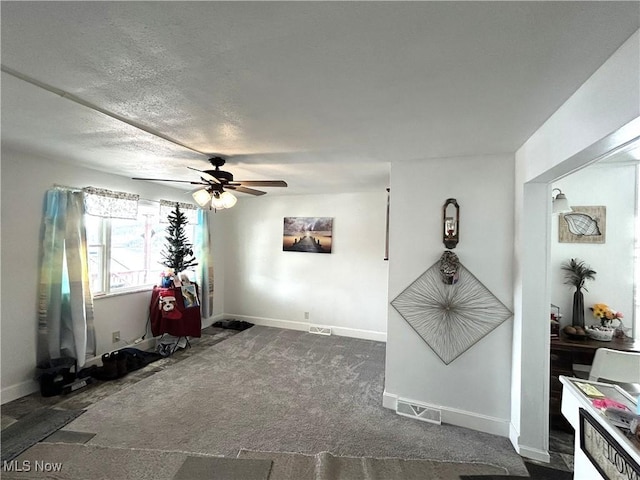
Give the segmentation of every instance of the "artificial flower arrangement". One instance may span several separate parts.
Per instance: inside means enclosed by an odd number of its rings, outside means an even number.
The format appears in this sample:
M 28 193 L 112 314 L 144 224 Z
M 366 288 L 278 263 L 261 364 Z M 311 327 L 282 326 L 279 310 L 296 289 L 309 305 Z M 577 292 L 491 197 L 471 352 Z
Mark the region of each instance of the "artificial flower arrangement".
M 591 309 L 595 318 L 599 319 L 602 326 L 610 326 L 614 320 L 618 320 L 624 317 L 623 313 L 612 310 L 608 305 L 601 303 L 592 305 L 594 306 L 589 309 Z
M 173 268 L 167 268 L 161 272 L 161 286 L 164 288 L 168 288 L 172 286 L 173 282 L 173 277 L 175 276 L 175 272 Z
M 590 307 L 594 317 L 600 320 L 600 325 L 592 325 L 586 328 L 587 333 L 592 339 L 603 341 L 608 341 L 612 339 L 617 330 L 619 330 L 624 334 L 622 328 L 622 318 L 625 316 L 620 312 L 614 311 L 607 305 L 602 303 L 598 303 Z M 620 324 L 619 328 L 615 328 L 612 324 L 614 320 L 618 320 Z

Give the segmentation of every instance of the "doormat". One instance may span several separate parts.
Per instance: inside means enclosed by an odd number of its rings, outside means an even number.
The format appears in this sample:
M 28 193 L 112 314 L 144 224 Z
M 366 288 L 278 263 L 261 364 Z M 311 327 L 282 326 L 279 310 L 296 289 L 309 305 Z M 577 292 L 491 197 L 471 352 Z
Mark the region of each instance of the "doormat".
M 82 414 L 85 410 L 63 410 L 48 408 L 43 408 L 31 413 L 5 428 L 1 433 L 2 450 L 1 461 L 4 462 L 12 460 L 25 450 L 52 434 Z

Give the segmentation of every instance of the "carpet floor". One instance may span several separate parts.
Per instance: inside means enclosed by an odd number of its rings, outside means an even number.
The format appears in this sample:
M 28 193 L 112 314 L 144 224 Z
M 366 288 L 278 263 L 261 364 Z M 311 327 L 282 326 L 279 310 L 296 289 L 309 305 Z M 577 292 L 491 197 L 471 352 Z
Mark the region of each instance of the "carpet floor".
M 25 450 L 52 434 L 83 413 L 83 410 L 62 410 L 50 408 L 42 408 L 31 413 L 1 431 L 1 445 L 2 449 L 1 460 L 2 463 L 7 462 L 12 460 Z
M 305 480 L 457 480 L 468 475 L 486 480 L 505 478 L 506 470 L 500 467 L 476 463 L 441 462 L 429 460 L 409 460 L 394 458 L 373 458 L 337 457 L 326 452 L 310 455 L 295 453 L 242 451 L 234 458 L 199 455 L 191 455 L 184 452 L 168 452 L 153 450 L 106 447 L 80 444 L 51 443 L 47 440 L 34 446 L 16 459 L 15 468 L 5 467 L 2 476 L 5 480 L 34 480 L 48 478 L 59 480 Z
M 506 469 L 486 464 L 472 463 L 441 462 L 429 460 L 411 460 L 395 458 L 345 457 L 340 457 L 324 452 L 313 455 L 294 453 L 270 452 L 257 452 L 242 450 L 237 457 L 241 459 L 255 459 L 272 460 L 273 464 L 269 480 L 378 480 L 458 480 L 464 475 L 506 475 Z
M 234 336 L 91 405 L 82 416 L 70 423 L 65 429 L 96 434 L 86 445 L 230 457 L 235 457 L 240 450 L 289 452 L 313 455 L 324 452 L 341 457 L 397 458 L 487 464 L 501 468 L 513 475 L 528 475 L 523 461 L 514 451 L 508 439 L 449 425 L 434 425 L 405 418 L 381 406 L 384 381 L 385 343 L 335 336 L 328 337 L 295 331 L 256 326 Z

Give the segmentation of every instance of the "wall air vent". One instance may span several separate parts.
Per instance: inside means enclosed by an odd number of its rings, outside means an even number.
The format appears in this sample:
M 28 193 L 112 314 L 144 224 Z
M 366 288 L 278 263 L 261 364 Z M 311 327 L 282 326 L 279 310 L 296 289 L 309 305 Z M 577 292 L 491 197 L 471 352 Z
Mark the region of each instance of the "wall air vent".
M 437 424 L 441 424 L 441 410 L 418 404 L 415 402 L 398 398 L 396 406 L 396 414 L 412 418 L 419 420 Z
M 322 335 L 331 335 L 331 328 L 329 327 L 325 327 L 312 325 L 310 326 L 309 327 L 309 333 L 317 334 Z

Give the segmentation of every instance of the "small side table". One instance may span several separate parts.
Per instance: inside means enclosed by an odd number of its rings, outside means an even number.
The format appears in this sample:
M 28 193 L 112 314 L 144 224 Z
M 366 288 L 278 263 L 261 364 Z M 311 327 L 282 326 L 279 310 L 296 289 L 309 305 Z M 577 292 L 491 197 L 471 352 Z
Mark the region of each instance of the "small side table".
M 149 311 L 151 330 L 154 337 L 161 336 L 168 334 L 177 337 L 185 337 L 188 346 L 188 337 L 194 337 L 199 338 L 201 335 L 201 315 L 199 303 L 197 305 L 185 308 L 185 304 L 181 288 L 177 287 L 166 289 L 158 286 L 154 286 L 149 307 Z M 160 293 L 169 289 L 175 298 L 175 310 L 180 313 L 179 318 L 171 318 L 165 314 L 164 316 L 160 304 Z M 198 295 L 199 296 L 198 284 L 194 284 Z

